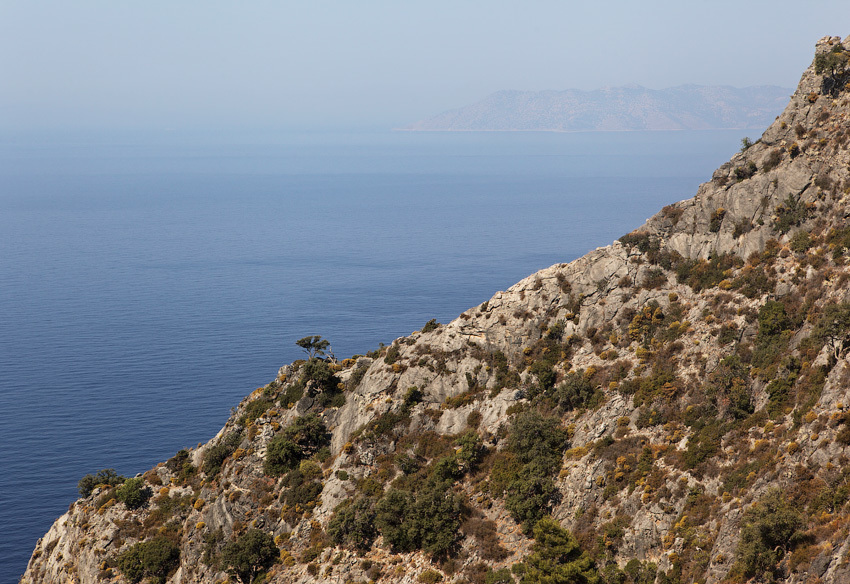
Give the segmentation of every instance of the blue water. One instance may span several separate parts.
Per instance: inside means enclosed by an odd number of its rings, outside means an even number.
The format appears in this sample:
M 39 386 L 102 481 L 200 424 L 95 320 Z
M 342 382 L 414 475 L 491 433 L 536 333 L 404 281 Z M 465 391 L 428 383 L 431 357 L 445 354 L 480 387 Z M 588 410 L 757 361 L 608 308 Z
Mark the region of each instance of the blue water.
M 688 197 L 737 147 L 740 131 L 607 134 L 433 134 L 387 133 L 285 135 L 253 141 L 216 138 L 133 137 L 88 139 L 8 138 L 0 144 L 0 434 L 2 470 L 0 480 L 0 582 L 17 581 L 36 542 L 75 497 L 79 477 L 108 466 L 130 476 L 214 435 L 242 396 L 273 379 L 279 366 L 301 356 L 294 340 L 313 333 L 328 337 L 338 358 L 363 353 L 419 328 L 430 318 L 445 322 L 540 268 L 570 260 L 633 229 L 665 204 Z

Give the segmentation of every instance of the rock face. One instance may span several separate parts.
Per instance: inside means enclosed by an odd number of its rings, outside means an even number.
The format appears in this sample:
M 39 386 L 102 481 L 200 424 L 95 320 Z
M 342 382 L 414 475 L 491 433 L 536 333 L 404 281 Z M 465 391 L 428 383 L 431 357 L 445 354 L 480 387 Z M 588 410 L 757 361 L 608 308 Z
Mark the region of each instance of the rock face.
M 637 85 L 588 91 L 575 90 L 555 91 L 499 91 L 476 103 L 414 123 L 405 129 L 423 131 L 620 131 L 649 130 L 694 130 L 740 128 L 762 128 L 769 124 L 785 105 L 792 90 L 774 86 L 736 88 L 725 86 L 684 85 L 655 91 Z
M 667 206 L 639 229 L 575 261 L 541 270 L 444 325 L 433 323 L 374 352 L 339 362 L 319 356 L 282 367 L 277 379 L 246 397 L 217 436 L 196 450 L 180 453 L 140 477 L 141 505 L 128 495 L 129 487 L 100 486 L 76 502 L 37 544 L 22 583 L 163 580 L 172 583 L 263 579 L 267 582 L 535 582 L 560 577 L 569 582 L 668 583 L 773 580 L 789 583 L 850 581 L 850 409 L 850 225 L 850 134 L 850 75 L 845 72 L 850 42 L 827 37 L 817 43 L 815 63 L 804 74 L 786 109 L 755 143 L 718 169 L 693 198 Z M 261 538 L 271 542 L 274 558 L 235 552 Z M 823 68 L 827 56 L 840 66 Z

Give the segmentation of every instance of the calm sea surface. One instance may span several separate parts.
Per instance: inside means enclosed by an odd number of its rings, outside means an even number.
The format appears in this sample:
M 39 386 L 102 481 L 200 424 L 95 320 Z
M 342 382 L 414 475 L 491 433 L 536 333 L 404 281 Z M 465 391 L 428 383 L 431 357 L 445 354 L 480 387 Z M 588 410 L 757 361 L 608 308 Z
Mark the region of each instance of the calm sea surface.
M 0 336 L 0 582 L 17 582 L 37 541 L 75 497 L 79 477 L 106 467 L 131 476 L 215 435 L 241 397 L 274 378 L 279 367 L 301 356 L 293 341 L 309 334 L 323 334 L 339 358 L 365 352 L 419 328 L 432 317 L 444 323 L 538 269 L 573 259 L 630 231 L 667 203 L 687 198 L 736 150 L 742 131 L 581 134 L 515 133 L 387 133 L 286 135 L 260 141 L 152 139 L 94 140 L 8 139 L 0 143 Z

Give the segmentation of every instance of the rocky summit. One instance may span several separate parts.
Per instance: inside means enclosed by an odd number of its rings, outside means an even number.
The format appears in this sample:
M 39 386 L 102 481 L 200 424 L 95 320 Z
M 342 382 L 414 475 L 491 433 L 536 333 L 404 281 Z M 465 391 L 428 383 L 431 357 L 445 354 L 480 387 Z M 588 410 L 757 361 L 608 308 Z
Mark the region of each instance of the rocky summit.
M 105 470 L 80 480 L 81 496 L 38 542 L 21 583 L 97 582 L 244 583 L 322 582 L 671 584 L 733 582 L 850 583 L 850 116 L 850 41 L 828 36 L 817 43 L 815 57 L 784 111 L 754 144 L 749 142 L 688 200 L 669 205 L 635 231 L 572 262 L 543 269 L 445 324 L 427 322 L 422 329 L 365 355 L 335 360 L 321 336 L 299 339 L 306 358 L 281 368 L 278 377 L 244 398 L 217 436 L 132 479 Z

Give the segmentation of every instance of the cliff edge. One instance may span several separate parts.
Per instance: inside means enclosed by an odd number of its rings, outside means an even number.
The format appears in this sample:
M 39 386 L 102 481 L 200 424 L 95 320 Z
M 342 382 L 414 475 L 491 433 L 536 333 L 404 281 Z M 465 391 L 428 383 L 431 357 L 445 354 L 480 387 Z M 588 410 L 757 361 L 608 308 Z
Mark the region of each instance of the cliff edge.
M 277 378 L 245 398 L 216 437 L 130 480 L 102 473 L 81 482 L 82 497 L 39 540 L 21 582 L 388 582 L 469 582 L 475 584 L 558 582 L 625 584 L 769 581 L 794 583 L 850 581 L 850 172 L 850 63 L 850 38 L 827 37 L 818 41 L 815 56 L 784 111 L 763 135 L 714 172 L 693 198 L 668 205 L 637 230 L 570 263 L 544 268 L 444 325 L 434 322 L 369 354 L 337 361 L 325 355 L 322 338 L 301 339 L 308 358 L 282 367 Z

